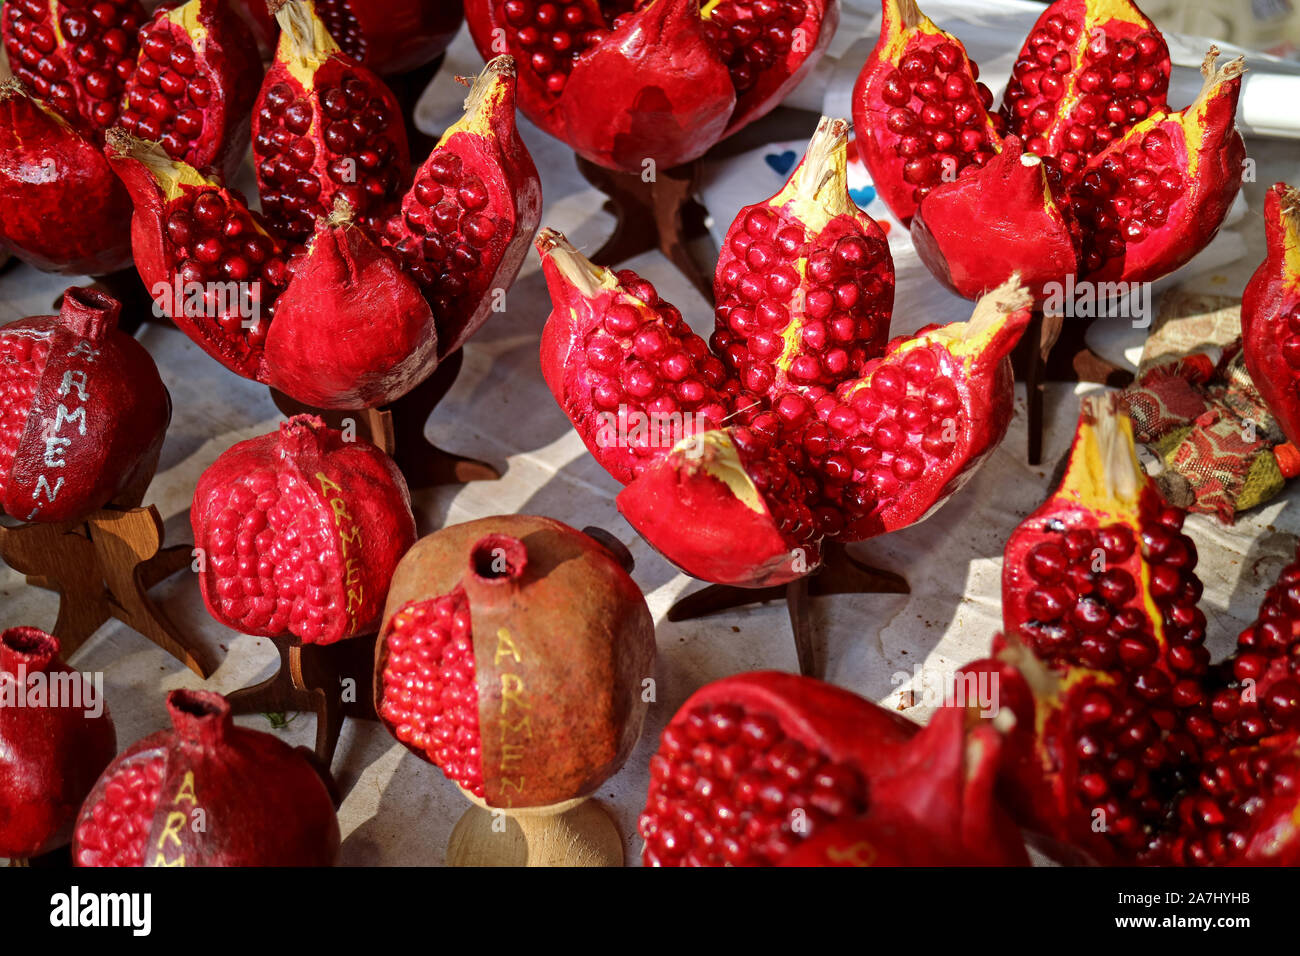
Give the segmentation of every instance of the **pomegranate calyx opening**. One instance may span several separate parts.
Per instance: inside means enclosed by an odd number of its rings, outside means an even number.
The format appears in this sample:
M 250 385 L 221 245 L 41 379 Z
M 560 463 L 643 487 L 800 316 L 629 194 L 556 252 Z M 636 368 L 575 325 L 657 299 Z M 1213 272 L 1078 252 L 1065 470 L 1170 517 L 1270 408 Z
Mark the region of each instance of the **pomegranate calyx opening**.
M 528 555 L 524 543 L 516 537 L 499 533 L 491 533 L 478 540 L 471 548 L 469 562 L 469 578 L 475 586 L 498 588 L 518 584 L 525 574 L 528 563 Z
M 287 0 L 275 10 L 275 17 L 281 29 L 281 37 L 275 57 L 285 64 L 290 73 L 307 89 L 311 88 L 312 73 L 333 55 L 344 55 L 318 15 L 310 0 Z
M 13 674 L 21 664 L 27 672 L 44 671 L 60 652 L 60 643 L 57 637 L 34 627 L 21 626 L 7 629 L 0 634 L 0 671 Z
M 107 293 L 88 287 L 73 286 L 65 291 L 60 312 L 60 323 L 83 339 L 92 342 L 99 342 L 110 332 L 117 328 L 121 311 L 121 303 Z
M 308 414 L 300 414 L 292 417 L 281 423 L 277 444 L 282 458 L 292 460 L 308 455 L 317 456 L 321 455 L 323 438 L 329 427 L 320 417 Z
M 190 743 L 211 744 L 221 740 L 233 723 L 230 705 L 222 695 L 208 691 L 179 689 L 171 692 L 167 698 L 167 706 L 174 728 L 183 740 Z

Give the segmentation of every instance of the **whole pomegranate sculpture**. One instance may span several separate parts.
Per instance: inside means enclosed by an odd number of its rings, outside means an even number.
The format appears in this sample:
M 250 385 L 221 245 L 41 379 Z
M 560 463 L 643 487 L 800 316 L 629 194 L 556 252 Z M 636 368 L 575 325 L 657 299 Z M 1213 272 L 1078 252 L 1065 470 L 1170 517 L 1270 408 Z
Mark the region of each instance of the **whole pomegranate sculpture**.
M 129 197 L 101 154 L 106 129 L 116 123 L 160 145 L 169 155 L 220 176 L 232 176 L 249 144 L 249 116 L 263 70 L 247 29 L 223 0 L 193 0 L 146 15 L 135 0 L 94 4 L 29 2 L 7 3 L 0 15 L 0 33 L 18 79 L 0 87 L 0 200 L 7 211 L 0 226 L 0 244 L 40 269 L 75 274 L 108 274 L 130 265 Z
M 159 307 L 212 356 L 236 374 L 268 384 L 311 408 L 354 409 L 387 405 L 413 389 L 482 325 L 519 270 L 541 216 L 540 180 L 514 124 L 514 64 L 507 56 L 491 62 L 470 90 L 464 118 L 450 128 L 411 179 L 405 132 L 392 95 L 376 76 L 339 51 L 306 0 L 290 0 L 277 11 L 287 28 L 261 94 L 255 126 L 254 155 L 268 220 L 251 213 L 242 197 L 158 148 L 123 131 L 110 132 L 108 153 L 135 202 L 132 232 L 136 266 Z
M 87 680 L 60 661 L 58 639 L 33 627 L 17 627 L 0 632 L 0 782 L 0 858 L 29 858 L 45 853 L 68 841 L 72 823 L 89 791 L 116 753 L 116 736 L 113 722 L 102 700 L 95 698 Z M 60 696 L 60 689 L 70 692 L 67 698 Z
M 505 51 L 520 61 L 520 107 L 529 119 L 591 161 L 611 169 L 642 174 L 647 160 L 668 168 L 700 157 L 716 142 L 775 108 L 821 58 L 838 24 L 838 0 L 598 0 L 565 4 L 530 0 L 466 0 L 466 15 L 472 37 L 485 59 Z
M 144 866 L 330 866 L 336 861 L 341 836 L 329 791 L 307 758 L 272 735 L 235 726 L 226 699 L 212 692 L 179 690 L 169 693 L 166 703 L 174 728 L 153 734 L 132 745 L 104 771 L 80 811 L 73 844 L 74 864 L 85 867 Z
M 0 83 L 0 209 L 0 247 L 43 271 L 82 275 L 104 275 L 123 269 L 132 262 L 128 224 L 132 201 L 96 143 L 82 135 L 50 107 L 30 96 L 19 80 Z
M 752 587 L 784 583 L 818 569 L 823 539 L 857 541 L 902 528 L 923 518 L 959 489 L 1003 438 L 1012 414 L 1011 351 L 1029 320 L 1030 296 L 1014 281 L 983 298 L 969 321 L 928 327 L 886 343 L 895 279 L 884 233 L 849 198 L 846 175 L 846 122 L 823 119 L 804 159 L 777 197 L 741 211 L 728 235 L 716 274 L 717 326 L 710 349 L 648 283 L 629 270 L 614 273 L 591 265 L 556 232 L 544 231 L 538 241 L 553 305 L 540 346 L 543 372 L 550 389 L 596 459 L 625 486 L 617 502 L 625 517 L 662 554 L 687 573 L 712 582 Z
M 1254 273 L 1244 292 L 1241 312 L 1244 360 L 1252 379 L 1290 442 L 1300 441 L 1300 190 L 1278 182 L 1268 192 L 1264 211 L 1267 245 L 1266 259 Z
M 1086 402 L 1062 487 L 1014 532 L 1005 552 L 1003 587 L 1005 640 L 995 643 L 995 659 L 971 667 L 995 676 L 1016 728 L 1008 735 L 1002 791 L 1023 824 L 1039 836 L 1046 850 L 1062 860 L 1166 865 L 1293 864 L 1300 860 L 1300 656 L 1292 622 L 1300 562 L 1285 569 L 1264 603 L 1257 622 L 1241 634 L 1235 654 L 1211 667 L 1193 542 L 1180 531 L 1184 513 L 1163 503 L 1137 461 L 1129 421 L 1115 409 L 1113 396 Z
M 651 784 L 638 829 L 645 841 L 644 862 L 657 866 L 852 865 L 1027 865 L 1029 861 L 1019 831 L 994 797 L 1003 744 L 1002 733 L 986 720 L 967 730 L 965 707 L 943 707 L 925 728 L 838 687 L 809 678 L 774 672 L 741 674 L 706 685 L 687 700 L 668 725 L 650 765 Z
M 992 97 L 960 42 L 928 20 L 913 0 L 884 0 L 881 36 L 854 89 L 854 120 L 863 158 L 882 197 L 901 221 L 910 223 L 917 250 L 932 272 L 954 292 L 973 299 L 1018 272 L 1036 296 L 1073 274 L 1085 281 L 1152 282 L 1186 263 L 1213 239 L 1242 183 L 1245 146 L 1233 123 L 1244 69 L 1241 58 L 1216 68 L 1217 49 L 1212 47 L 1203 64 L 1204 87 L 1190 107 L 1174 112 L 1166 101 L 1171 60 L 1161 33 L 1130 0 L 1058 0 L 1041 14 L 1017 60 L 1000 112 L 992 113 Z
M 348 56 L 372 70 L 385 75 L 404 73 L 429 63 L 444 52 L 459 29 L 463 19 L 462 5 L 454 0 L 316 0 L 315 6 L 328 31 Z M 266 0 L 234 0 L 236 5 L 253 27 L 259 46 L 268 51 L 274 50 L 278 24 Z
M 154 473 L 171 413 L 171 401 L 151 356 L 140 344 L 117 328 L 122 305 L 104 293 L 74 286 L 65 292 L 60 315 L 31 317 L 0 327 L 0 510 L 24 523 L 77 521 L 115 501 L 135 506 Z
M 655 651 L 653 620 L 639 589 L 609 550 L 588 536 L 549 518 L 510 514 L 451 526 L 421 540 L 403 559 L 393 577 L 376 654 L 375 702 L 380 718 L 397 739 L 418 756 L 437 765 L 464 793 L 485 806 L 510 810 L 562 807 L 589 795 L 623 765 L 638 737 L 647 710 L 641 683 L 653 674 Z
M 347 441 L 341 431 L 327 427 L 319 418 L 303 415 L 284 422 L 278 432 L 238 443 L 220 456 L 199 478 L 191 511 L 195 545 L 206 556 L 199 583 L 209 612 L 222 623 L 241 632 L 269 637 L 293 636 L 305 644 L 329 644 L 376 630 L 394 568 L 415 539 L 415 523 L 405 480 L 391 459 L 368 441 Z

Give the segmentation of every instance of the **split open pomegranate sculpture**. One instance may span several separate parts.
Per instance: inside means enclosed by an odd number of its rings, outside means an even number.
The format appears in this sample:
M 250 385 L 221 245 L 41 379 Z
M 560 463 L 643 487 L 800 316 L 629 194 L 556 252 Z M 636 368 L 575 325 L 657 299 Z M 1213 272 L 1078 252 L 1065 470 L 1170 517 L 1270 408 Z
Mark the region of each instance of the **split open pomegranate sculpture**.
M 434 763 L 468 796 L 490 807 L 508 809 L 558 807 L 587 796 L 622 767 L 638 737 L 648 707 L 642 683 L 653 675 L 655 648 L 653 621 L 639 588 L 605 545 L 555 520 L 526 515 L 506 515 L 450 526 L 419 541 L 402 561 L 393 577 L 376 654 L 375 705 L 382 721 L 400 742 L 422 759 Z
M 150 17 L 136 0 L 106 0 L 93 4 L 24 0 L 5 4 L 0 17 L 0 34 L 17 80 L 0 88 L 0 197 L 6 212 L 0 223 L 0 243 L 42 270 L 105 275 L 130 265 L 129 198 L 100 155 L 106 131 L 116 124 L 158 145 L 168 155 L 220 178 L 232 176 L 245 156 L 249 141 L 249 116 L 263 71 L 248 29 L 225 0 L 193 0 L 157 9 Z
M 253 152 L 264 216 L 251 212 L 241 196 L 169 152 L 121 128 L 109 131 L 108 156 L 135 202 L 132 230 L 135 263 L 158 308 L 218 361 L 241 376 L 266 383 L 311 408 L 358 409 L 390 404 L 421 383 L 483 324 L 521 266 L 540 219 L 540 180 L 515 127 L 515 66 L 508 56 L 493 60 L 470 89 L 464 117 L 447 130 L 429 157 L 413 173 L 406 134 L 395 98 L 377 75 L 344 53 L 308 0 L 288 0 L 276 9 L 282 31 L 276 56 L 258 96 L 253 124 Z
M 1212 47 L 1203 64 L 1204 86 L 1192 104 L 1175 112 L 1167 101 L 1171 59 L 1162 35 L 1130 0 L 1058 0 L 1040 15 L 1018 57 L 1000 111 L 992 110 L 992 98 L 960 41 L 925 17 L 914 0 L 884 0 L 880 39 L 854 89 L 854 119 L 859 147 L 882 199 L 911 231 L 919 255 L 938 279 L 958 294 L 973 299 L 1017 273 L 1039 299 L 1046 285 L 1076 275 L 1080 281 L 1143 282 L 1156 280 L 1188 262 L 1213 239 L 1244 179 L 1245 148 L 1234 122 L 1244 66 L 1241 57 L 1217 67 L 1218 50 Z
M 1048 852 L 1064 861 L 1167 865 L 1294 865 L 1300 858 L 1300 644 L 1295 635 L 1300 562 L 1286 567 L 1228 660 L 1213 665 L 1205 644 L 1206 614 L 1201 610 L 1196 548 L 1181 530 L 1184 512 L 1165 504 L 1137 461 L 1130 424 L 1108 397 L 1086 400 L 1064 480 L 1058 490 L 1016 530 L 1006 546 L 1002 603 L 1008 640 L 997 642 L 994 659 L 971 666 L 997 676 L 1003 704 L 1017 719 L 1007 741 L 1003 796 Z
M 1012 414 L 1012 375 L 1008 356 L 1029 321 L 1030 295 L 1014 280 L 980 300 L 970 319 L 887 341 L 895 280 L 888 245 L 879 227 L 852 203 L 846 183 L 847 122 L 823 118 L 804 158 L 776 197 L 741 211 L 727 237 L 716 275 L 717 325 L 709 346 L 636 273 L 594 267 L 554 231 L 544 230 L 538 241 L 553 305 L 541 345 L 542 369 L 551 390 L 595 458 L 625 486 L 617 503 L 631 524 L 662 554 L 687 573 L 712 582 L 757 588 L 787 582 L 818 569 L 823 540 L 857 541 L 896 530 L 924 518 L 960 488 L 1004 436 Z
M 648 161 L 663 169 L 698 158 L 721 139 L 772 110 L 803 79 L 825 52 L 838 22 L 838 0 L 586 0 L 572 4 L 531 0 L 466 0 L 466 15 L 472 36 L 485 60 L 507 51 L 520 63 L 520 109 L 538 126 L 573 147 L 583 157 L 608 168 L 642 175 Z

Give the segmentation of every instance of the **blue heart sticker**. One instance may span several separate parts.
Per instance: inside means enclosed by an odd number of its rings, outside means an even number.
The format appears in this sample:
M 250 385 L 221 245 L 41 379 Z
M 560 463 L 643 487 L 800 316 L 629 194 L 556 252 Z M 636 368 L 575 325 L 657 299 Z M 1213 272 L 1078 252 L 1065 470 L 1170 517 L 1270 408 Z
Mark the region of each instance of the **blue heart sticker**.
M 864 208 L 870 204 L 877 195 L 875 189 L 870 186 L 865 186 L 858 189 L 850 189 L 850 196 L 858 207 Z
M 776 172 L 780 175 L 784 176 L 788 174 L 795 164 L 798 158 L 798 154 L 794 150 L 790 150 L 779 154 L 769 154 L 765 156 L 766 163 Z

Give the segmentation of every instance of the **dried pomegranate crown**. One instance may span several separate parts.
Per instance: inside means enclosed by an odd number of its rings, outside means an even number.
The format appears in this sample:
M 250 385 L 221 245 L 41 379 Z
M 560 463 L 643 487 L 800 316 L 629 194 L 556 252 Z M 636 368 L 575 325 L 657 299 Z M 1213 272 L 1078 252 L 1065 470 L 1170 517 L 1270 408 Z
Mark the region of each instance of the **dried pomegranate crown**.
M 991 113 L 992 99 L 960 42 L 923 15 L 914 0 L 882 0 L 884 15 L 879 42 L 861 72 L 854 90 L 854 119 L 861 152 L 880 194 L 900 221 L 911 224 L 919 253 L 936 276 L 955 292 L 972 299 L 1018 271 L 1037 296 L 1046 284 L 1076 274 L 1087 280 L 1152 281 L 1185 264 L 1214 237 L 1242 183 L 1245 149 L 1233 125 L 1243 69 L 1241 57 L 1216 69 L 1217 48 L 1211 48 L 1202 68 L 1207 81 L 1193 104 L 1175 113 L 1166 102 L 1171 61 L 1160 31 L 1128 0 L 1057 0 L 1040 16 L 1017 60 L 999 113 Z
M 794 579 L 817 568 L 823 537 L 853 541 L 896 530 L 924 517 L 960 487 L 1003 437 L 1012 413 L 1009 353 L 1029 320 L 1030 295 L 1014 279 L 981 300 L 970 319 L 885 342 L 895 282 L 884 232 L 849 198 L 846 173 L 847 122 L 824 118 L 788 184 L 770 200 L 743 209 L 729 231 L 717 269 L 717 329 L 712 338 L 714 354 L 649 283 L 627 270 L 617 273 L 593 266 L 554 231 L 544 230 L 537 242 L 554 307 L 542 337 L 542 369 L 550 388 L 598 461 L 627 486 L 619 497 L 619 509 L 648 541 L 683 570 L 708 581 L 760 587 Z

